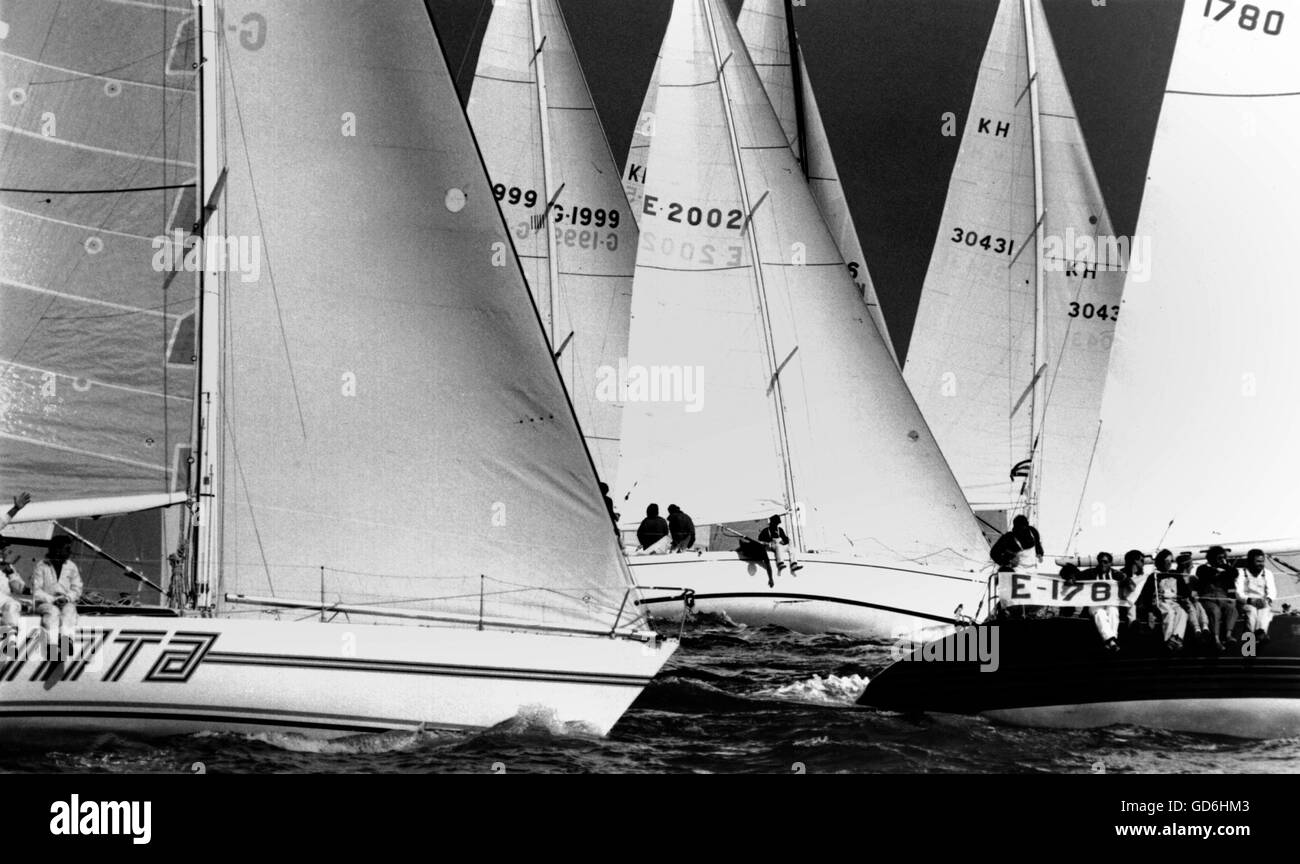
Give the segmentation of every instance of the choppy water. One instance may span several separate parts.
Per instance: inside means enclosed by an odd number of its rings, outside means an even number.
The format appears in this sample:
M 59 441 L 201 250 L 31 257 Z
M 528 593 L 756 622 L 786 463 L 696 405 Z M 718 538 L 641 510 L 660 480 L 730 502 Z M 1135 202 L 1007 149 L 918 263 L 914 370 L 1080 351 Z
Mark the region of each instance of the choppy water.
M 0 743 L 0 770 L 31 772 L 462 772 L 485 773 L 600 772 L 604 773 L 1093 772 L 1098 764 L 1107 772 L 1300 772 L 1300 740 L 1249 742 L 1121 727 L 1091 731 L 1035 730 L 998 726 L 979 719 L 948 715 L 903 715 L 853 707 L 868 679 L 890 662 L 888 644 L 832 635 L 802 636 L 777 628 L 747 629 L 716 621 L 698 621 L 686 628 L 681 649 L 606 740 L 592 737 L 580 728 L 566 727 L 542 710 L 528 711 L 491 730 L 474 734 L 389 733 L 322 742 L 290 734 L 252 735 L 198 734 L 162 740 L 135 740 L 111 735 L 61 740 L 43 745 Z

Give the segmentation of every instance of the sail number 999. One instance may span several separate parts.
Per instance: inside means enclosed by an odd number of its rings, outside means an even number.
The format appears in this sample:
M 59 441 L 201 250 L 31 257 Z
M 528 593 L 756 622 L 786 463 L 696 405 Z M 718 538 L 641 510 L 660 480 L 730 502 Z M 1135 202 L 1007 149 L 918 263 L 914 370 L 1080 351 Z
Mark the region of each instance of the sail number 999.
M 1283 24 L 1284 14 L 1281 10 L 1271 10 L 1264 12 L 1260 7 L 1249 4 L 1242 4 L 1236 22 L 1241 29 L 1252 31 L 1260 28 L 1266 35 L 1279 35 Z M 1221 21 L 1238 6 L 1237 0 L 1206 0 L 1203 17 L 1211 17 L 1215 3 L 1223 3 L 1223 7 L 1212 19 L 1216 21 Z M 1262 12 L 1264 16 L 1261 27 L 1260 17 Z

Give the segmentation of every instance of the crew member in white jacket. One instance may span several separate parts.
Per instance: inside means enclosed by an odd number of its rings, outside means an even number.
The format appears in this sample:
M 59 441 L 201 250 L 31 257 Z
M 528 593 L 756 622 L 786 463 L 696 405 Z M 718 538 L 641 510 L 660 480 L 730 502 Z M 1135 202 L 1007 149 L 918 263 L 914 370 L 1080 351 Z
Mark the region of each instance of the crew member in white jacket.
M 65 637 L 71 638 L 77 625 L 77 613 L 76 604 L 82 594 L 83 582 L 76 564 L 69 560 L 72 543 L 71 536 L 59 535 L 51 541 L 47 556 L 37 564 L 32 577 L 33 600 L 51 644 L 55 644 L 61 630 Z
M 21 604 L 12 596 L 23 592 L 25 588 L 22 578 L 14 569 L 6 557 L 7 543 L 0 537 L 0 626 L 7 628 L 17 628 L 20 620 Z M 14 497 L 12 507 L 6 512 L 0 512 L 0 530 L 8 526 L 12 520 L 31 500 L 30 493 L 24 492 Z
M 1238 568 L 1236 578 L 1236 589 L 1238 605 L 1244 610 L 1248 630 L 1253 631 L 1258 641 L 1266 641 L 1269 627 L 1273 614 L 1271 606 L 1274 601 L 1278 597 L 1274 574 L 1265 567 L 1265 554 L 1261 549 L 1251 549 L 1247 557 L 1247 568 Z

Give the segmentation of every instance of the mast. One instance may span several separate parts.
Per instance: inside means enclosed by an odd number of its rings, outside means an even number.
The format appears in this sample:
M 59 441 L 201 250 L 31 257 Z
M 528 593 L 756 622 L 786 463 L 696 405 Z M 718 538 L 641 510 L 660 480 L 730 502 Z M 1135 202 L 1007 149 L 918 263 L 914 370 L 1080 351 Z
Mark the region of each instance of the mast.
M 193 444 L 194 512 L 189 553 L 192 560 L 194 608 L 211 608 L 217 590 L 220 541 L 217 526 L 218 464 L 211 434 L 219 421 L 220 341 L 220 275 L 208 267 L 211 262 L 205 251 L 216 228 L 216 198 L 220 193 L 218 178 L 224 173 L 215 170 L 222 162 L 219 140 L 219 83 L 218 18 L 213 0 L 201 0 L 197 11 L 200 115 L 198 199 L 203 203 L 199 219 L 203 265 L 199 274 L 199 302 L 197 312 L 198 351 L 197 412 Z
M 1039 121 L 1039 101 L 1036 54 L 1033 30 L 1032 0 L 1022 0 L 1028 82 L 1030 127 L 1033 157 L 1033 171 L 1035 214 L 1034 243 L 1034 337 L 1031 386 L 1032 387 L 1030 421 L 1030 472 L 1027 480 L 1026 513 L 1032 524 L 1037 521 L 1037 497 L 1041 479 L 1040 437 L 1042 433 L 1040 414 L 1045 408 L 1045 393 L 1046 375 L 1041 373 L 1046 354 L 1045 344 L 1046 332 L 1044 272 L 1042 258 L 1045 215 L 1042 176 L 1042 145 Z
M 797 132 L 796 137 L 799 160 L 805 179 L 809 177 L 809 160 L 803 91 L 802 72 L 796 32 L 794 25 L 792 0 L 784 0 L 788 47 L 792 79 L 793 98 Z
M 551 350 L 555 352 L 557 303 L 559 287 L 558 268 L 554 239 L 549 222 L 552 192 L 550 187 L 553 175 L 551 163 L 548 107 L 544 69 L 544 36 L 538 42 L 538 37 L 542 30 L 540 15 L 536 0 L 528 0 L 535 70 L 539 114 L 542 161 L 543 199 L 542 223 L 537 230 L 545 232 L 549 277 L 548 291 L 549 311 L 547 335 L 551 346 Z
M 754 210 L 749 197 L 732 105 L 723 69 L 724 61 L 721 57 L 709 0 L 697 0 L 702 3 L 721 94 L 743 210 L 746 214 L 743 232 L 747 235 L 751 254 L 763 327 L 764 338 L 772 377 L 771 385 L 774 406 L 776 411 L 782 470 L 786 488 L 786 505 L 789 516 L 789 536 L 796 549 L 803 551 L 801 530 L 795 509 L 797 500 L 789 454 L 789 443 L 781 384 L 779 376 L 781 359 L 776 356 L 759 247 L 751 224 Z

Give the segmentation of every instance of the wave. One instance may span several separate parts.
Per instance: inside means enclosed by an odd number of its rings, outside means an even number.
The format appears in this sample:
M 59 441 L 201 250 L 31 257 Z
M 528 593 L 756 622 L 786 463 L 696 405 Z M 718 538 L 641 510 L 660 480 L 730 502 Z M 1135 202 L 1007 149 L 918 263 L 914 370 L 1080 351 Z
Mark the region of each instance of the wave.
M 851 674 L 844 676 L 829 674 L 825 677 L 815 674 L 811 678 L 772 687 L 763 688 L 754 694 L 755 698 L 821 705 L 854 706 L 868 685 L 868 677 L 856 674 Z

